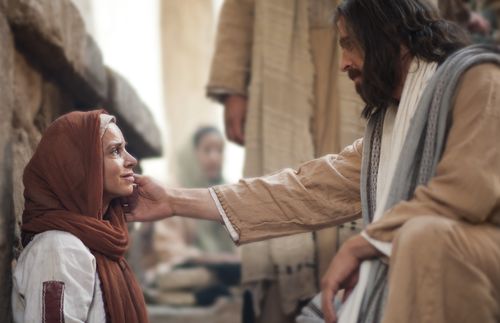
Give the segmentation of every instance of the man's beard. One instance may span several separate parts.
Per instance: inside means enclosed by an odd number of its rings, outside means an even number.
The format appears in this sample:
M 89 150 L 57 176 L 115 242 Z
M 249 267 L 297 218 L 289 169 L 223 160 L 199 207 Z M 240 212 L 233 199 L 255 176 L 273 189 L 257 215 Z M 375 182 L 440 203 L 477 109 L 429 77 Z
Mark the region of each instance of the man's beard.
M 361 92 L 362 92 L 362 81 L 363 83 L 361 76 L 364 74 L 359 70 L 354 68 L 350 68 L 352 69 L 347 70 L 347 74 L 351 80 L 352 81 L 354 82 L 354 87 L 356 88 L 356 92 L 362 97 L 363 96 Z M 355 82 L 354 80 L 359 77 L 362 80 L 359 82 Z
M 351 80 L 354 83 L 356 92 L 364 99 L 363 97 L 362 84 L 363 80 L 362 79 L 362 73 L 361 71 L 357 69 L 352 68 L 347 71 L 348 75 L 348 76 Z M 357 78 L 360 78 L 360 82 L 355 82 L 356 77 Z
M 380 108 L 386 108 L 388 105 L 397 103 L 397 100 L 388 95 L 381 94 L 383 92 L 373 84 L 370 84 L 369 80 L 367 80 L 362 76 L 364 75 L 362 71 L 357 69 L 352 68 L 347 71 L 349 77 L 354 83 L 356 92 L 360 95 L 361 98 L 368 106 Z M 355 78 L 359 80 L 358 82 L 355 82 Z

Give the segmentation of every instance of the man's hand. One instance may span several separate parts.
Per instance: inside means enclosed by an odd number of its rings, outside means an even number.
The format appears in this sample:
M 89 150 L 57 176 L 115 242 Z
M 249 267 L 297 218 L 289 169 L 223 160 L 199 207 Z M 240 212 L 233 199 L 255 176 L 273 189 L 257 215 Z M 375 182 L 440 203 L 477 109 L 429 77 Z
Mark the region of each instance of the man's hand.
M 349 292 L 348 289 L 352 290 L 356 286 L 361 261 L 355 257 L 349 249 L 343 246 L 336 255 L 330 264 L 330 265 L 322 280 L 322 308 L 326 322 L 337 322 L 336 310 L 333 307 L 333 301 L 338 292 L 342 289 L 346 289 L 345 294 L 347 298 Z
M 231 141 L 237 143 L 235 144 L 244 145 L 245 140 L 244 129 L 246 117 L 247 109 L 247 98 L 243 96 L 239 95 L 230 95 L 225 99 L 224 103 L 225 109 L 224 108 L 225 129 L 227 138 Z
M 360 265 L 363 260 L 370 259 L 382 254 L 360 235 L 356 235 L 344 243 L 332 261 L 322 280 L 322 308 L 325 318 L 325 322 L 329 323 L 337 322 L 336 310 L 333 307 L 333 301 L 338 292 L 343 289 L 345 290 L 343 300 L 345 301 L 356 285 L 358 281 L 359 269 Z
M 142 222 L 158 220 L 173 216 L 181 216 L 221 222 L 222 218 L 208 189 L 182 189 L 166 188 L 158 182 L 147 176 L 138 175 L 134 175 L 136 186 L 132 195 L 121 200 L 128 222 L 138 221 Z
M 174 215 L 174 211 L 169 201 L 166 189 L 158 182 L 149 177 L 135 174 L 134 174 L 136 186 L 133 195 L 122 200 L 128 222 L 137 221 L 143 222 L 148 221 L 153 221 L 169 217 Z

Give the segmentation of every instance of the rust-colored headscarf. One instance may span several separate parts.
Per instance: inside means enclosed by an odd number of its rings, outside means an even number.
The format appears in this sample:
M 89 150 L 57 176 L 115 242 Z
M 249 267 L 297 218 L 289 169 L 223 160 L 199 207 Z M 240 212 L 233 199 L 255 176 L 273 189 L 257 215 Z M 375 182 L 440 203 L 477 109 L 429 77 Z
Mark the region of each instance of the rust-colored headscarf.
M 23 178 L 24 186 L 25 206 L 22 229 L 23 236 L 39 233 L 50 230 L 59 230 L 68 232 L 79 238 L 90 250 L 96 259 L 98 272 L 101 282 L 108 323 L 141 323 L 148 322 L 146 308 L 142 292 L 132 272 L 124 258 L 128 245 L 128 233 L 124 213 L 120 204 L 114 201 L 103 215 L 103 157 L 100 130 L 100 114 L 105 112 L 101 110 L 86 112 L 72 112 L 57 119 L 45 132 L 33 157 L 25 169 Z

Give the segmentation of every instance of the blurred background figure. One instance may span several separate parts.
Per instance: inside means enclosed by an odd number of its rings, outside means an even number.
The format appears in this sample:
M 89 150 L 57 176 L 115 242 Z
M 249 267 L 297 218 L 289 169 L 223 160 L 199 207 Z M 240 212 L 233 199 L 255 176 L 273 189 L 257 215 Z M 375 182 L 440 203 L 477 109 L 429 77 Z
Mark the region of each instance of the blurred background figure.
M 222 133 L 215 126 L 203 126 L 196 131 L 193 137 L 193 147 L 195 156 L 197 173 L 199 174 L 198 179 L 191 187 L 208 187 L 225 183 L 222 172 L 224 159 L 224 151 L 225 145 Z M 209 254 L 222 253 L 229 253 L 234 254 L 236 247 L 224 228 L 217 223 L 209 221 L 195 221 L 196 225 L 196 233 L 194 241 L 195 246 L 204 252 Z
M 225 140 L 220 130 L 214 126 L 199 126 L 195 131 L 189 143 L 183 153 L 183 176 L 180 180 L 181 184 L 188 187 L 207 187 L 225 183 L 223 174 L 225 145 Z
M 198 129 L 193 136 L 193 145 L 199 166 L 199 168 L 202 172 L 202 177 L 207 184 L 202 186 L 209 186 L 221 184 L 224 182 L 222 172 L 224 152 L 224 139 L 220 131 L 216 128 L 212 126 L 205 126 Z
M 465 29 L 469 31 L 474 42 L 479 43 L 498 43 L 500 39 L 500 35 L 498 33 L 498 21 L 500 13 L 500 1 L 496 0 L 432 0 L 439 8 L 442 15 L 445 19 L 453 21 L 459 24 Z
M 469 29 L 472 33 L 473 40 L 476 42 L 500 44 L 500 34 L 498 30 L 500 19 L 500 1 L 496 0 L 469 0 L 470 6 L 474 12 L 471 15 L 472 24 L 469 25 Z
M 209 221 L 197 221 L 179 218 L 171 218 L 154 224 L 152 231 L 149 235 L 152 240 L 150 251 L 143 255 L 149 262 L 145 276 L 146 294 L 151 303 L 179 306 L 193 306 L 198 305 L 205 306 L 213 304 L 219 296 L 229 296 L 238 294 L 236 290 L 230 291 L 231 287 L 239 284 L 240 271 L 239 258 L 236 252 L 236 248 L 222 225 Z M 224 155 L 224 139 L 220 131 L 215 126 L 202 126 L 196 130 L 192 138 L 189 151 L 192 158 L 185 165 L 185 174 L 191 174 L 182 184 L 189 187 L 206 187 L 224 183 L 222 174 Z

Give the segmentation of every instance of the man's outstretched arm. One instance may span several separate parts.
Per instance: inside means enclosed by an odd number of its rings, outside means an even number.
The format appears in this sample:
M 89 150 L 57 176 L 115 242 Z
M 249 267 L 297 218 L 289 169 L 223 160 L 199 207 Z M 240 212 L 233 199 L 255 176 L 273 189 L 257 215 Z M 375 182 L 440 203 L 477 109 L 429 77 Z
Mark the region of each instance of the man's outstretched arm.
M 138 176 L 136 182 L 138 187 L 136 194 L 136 206 L 132 205 L 132 212 L 128 214 L 129 221 L 150 221 L 176 215 L 224 222 L 236 242 L 245 243 L 287 235 L 318 230 L 325 227 L 337 225 L 358 218 L 361 212 L 360 199 L 360 176 L 362 140 L 358 140 L 337 155 L 329 155 L 303 164 L 297 170 L 285 169 L 270 175 L 257 178 L 245 179 L 236 184 L 216 186 L 212 188 L 213 195 L 208 189 L 168 189 L 149 178 Z
M 136 221 L 142 222 L 159 220 L 170 217 L 175 215 L 200 219 L 222 222 L 222 218 L 208 189 L 181 189 L 167 188 L 157 181 L 149 177 L 140 175 L 134 175 L 136 186 L 132 197 L 124 200 L 127 219 L 129 222 Z

